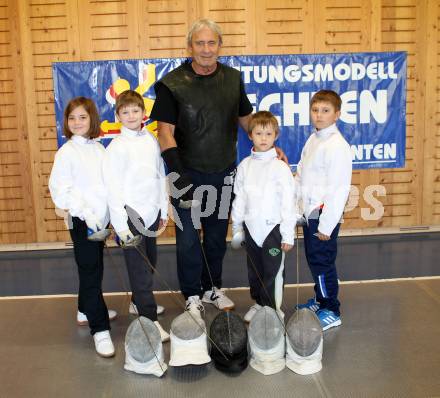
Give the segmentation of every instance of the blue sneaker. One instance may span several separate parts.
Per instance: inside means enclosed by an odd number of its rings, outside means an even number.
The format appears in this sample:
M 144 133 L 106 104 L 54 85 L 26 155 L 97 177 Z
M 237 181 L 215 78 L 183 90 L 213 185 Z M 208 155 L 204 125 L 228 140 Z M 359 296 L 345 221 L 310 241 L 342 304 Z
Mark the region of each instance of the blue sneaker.
M 327 309 L 321 309 L 315 314 L 318 316 L 321 326 L 323 330 L 324 331 L 330 328 L 340 326 L 342 323 L 340 316 L 336 315 L 334 312 Z
M 315 298 L 311 298 L 304 304 L 299 304 L 295 306 L 295 309 L 301 309 L 306 308 L 316 313 L 320 309 L 320 305 L 316 300 Z

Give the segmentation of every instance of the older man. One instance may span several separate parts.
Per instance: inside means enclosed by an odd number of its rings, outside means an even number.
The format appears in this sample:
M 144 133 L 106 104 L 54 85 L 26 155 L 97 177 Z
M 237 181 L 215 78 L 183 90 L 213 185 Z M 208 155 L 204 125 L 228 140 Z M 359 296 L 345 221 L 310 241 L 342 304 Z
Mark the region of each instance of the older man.
M 174 183 L 176 188 L 185 193 L 179 198 L 172 199 L 183 229 L 176 226 L 177 270 L 181 290 L 186 300 L 186 309 L 197 315 L 203 308 L 202 302 L 214 304 L 220 309 L 233 309 L 234 303 L 222 292 L 222 263 L 226 249 L 226 238 L 231 198 L 227 197 L 225 210 L 225 194 L 222 201 L 223 186 L 231 184 L 235 172 L 237 131 L 239 123 L 246 131 L 252 107 L 246 95 L 239 71 L 217 62 L 222 43 L 222 35 L 219 26 L 214 22 L 203 18 L 195 22 L 188 33 L 187 42 L 190 59 L 161 79 L 155 86 L 156 100 L 150 117 L 158 122 L 158 140 L 169 172 L 175 172 L 180 176 Z M 203 243 L 191 217 L 191 207 L 194 190 L 203 185 L 213 186 L 217 195 L 215 209 L 211 215 L 201 218 L 201 228 L 203 232 Z M 203 211 L 207 205 L 204 199 L 201 205 Z

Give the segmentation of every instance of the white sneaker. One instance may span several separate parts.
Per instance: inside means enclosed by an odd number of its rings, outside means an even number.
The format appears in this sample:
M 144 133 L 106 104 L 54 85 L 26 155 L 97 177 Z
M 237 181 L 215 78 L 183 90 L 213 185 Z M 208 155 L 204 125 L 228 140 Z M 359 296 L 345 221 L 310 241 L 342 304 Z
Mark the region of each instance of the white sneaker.
M 170 340 L 170 336 L 162 327 L 158 321 L 154 321 L 154 323 L 158 329 L 160 333 L 161 339 L 162 342 L 166 342 Z
M 110 334 L 108 330 L 105 331 L 98 332 L 93 335 L 93 337 L 96 351 L 100 356 L 105 357 L 111 357 L 115 355 L 115 351 Z
M 196 296 L 190 296 L 186 301 L 186 310 L 191 312 L 192 316 L 197 316 L 201 318 L 201 311 L 204 311 L 204 308 L 199 296 L 195 295 Z
M 157 315 L 160 315 L 164 313 L 165 309 L 163 306 L 159 305 L 157 305 Z
M 257 312 L 259 310 L 263 307 L 262 306 L 256 303 L 255 304 L 251 306 L 247 313 L 245 314 L 244 319 L 245 322 L 249 323 Z
M 223 290 L 213 287 L 212 290 L 206 291 L 203 296 L 202 299 L 203 302 L 212 304 L 216 306 L 220 310 L 232 310 L 235 306 L 233 302 L 226 296 Z
M 132 302 L 130 302 L 129 309 L 129 313 L 133 315 L 138 315 L 138 313 L 137 306 Z M 163 306 L 159 305 L 157 305 L 157 315 L 160 315 L 164 313 L 165 309 Z
M 77 324 L 80 326 L 84 326 L 88 325 L 88 320 L 86 315 L 78 310 L 77 313 Z M 117 312 L 113 310 L 109 309 L 108 312 L 110 322 L 111 321 L 113 321 L 117 316 Z

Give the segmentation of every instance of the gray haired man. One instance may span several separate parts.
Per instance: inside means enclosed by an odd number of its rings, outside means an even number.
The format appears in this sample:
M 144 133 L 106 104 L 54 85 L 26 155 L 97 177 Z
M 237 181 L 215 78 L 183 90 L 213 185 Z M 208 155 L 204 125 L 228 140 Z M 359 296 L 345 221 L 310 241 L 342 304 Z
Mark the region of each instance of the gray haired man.
M 193 24 L 187 36 L 188 51 L 191 58 L 157 82 L 155 86 L 156 100 L 150 117 L 158 122 L 158 136 L 163 158 L 170 173 L 175 172 L 179 177 L 173 182 L 178 191 L 185 192 L 178 198 L 171 199 L 183 228 L 176 227 L 177 267 L 180 288 L 186 300 L 187 309 L 198 315 L 203 308 L 202 302 L 214 304 L 220 309 L 233 309 L 234 303 L 222 292 L 222 264 L 226 248 L 226 238 L 231 198 L 227 198 L 226 209 L 224 197 L 220 213 L 220 205 L 223 188 L 227 185 L 231 186 L 236 164 L 236 155 L 237 132 L 239 123 L 247 132 L 248 120 L 253 108 L 246 95 L 240 72 L 217 61 L 222 44 L 222 34 L 220 28 L 215 22 L 202 18 Z M 200 239 L 200 230 L 194 226 L 191 216 L 191 208 L 185 208 L 181 203 L 192 203 L 194 192 L 199 186 L 213 186 L 216 192 L 215 209 L 211 215 L 201 218 L 201 229 L 203 233 L 203 243 Z M 202 200 L 201 209 L 206 208 L 206 200 Z

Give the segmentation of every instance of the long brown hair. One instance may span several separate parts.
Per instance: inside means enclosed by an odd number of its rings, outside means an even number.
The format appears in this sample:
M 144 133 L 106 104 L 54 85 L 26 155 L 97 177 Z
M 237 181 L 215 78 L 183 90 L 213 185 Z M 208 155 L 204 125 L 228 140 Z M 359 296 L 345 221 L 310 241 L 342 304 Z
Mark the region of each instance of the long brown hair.
M 68 117 L 77 107 L 82 106 L 88 114 L 90 118 L 90 127 L 87 133 L 87 138 L 97 138 L 100 134 L 100 121 L 97 109 L 95 103 L 91 99 L 82 96 L 71 99 L 65 109 L 64 114 L 63 131 L 66 138 L 70 139 L 73 135 L 68 126 Z

